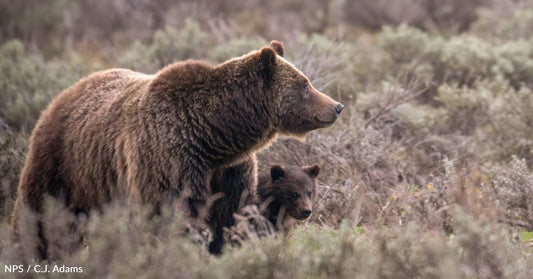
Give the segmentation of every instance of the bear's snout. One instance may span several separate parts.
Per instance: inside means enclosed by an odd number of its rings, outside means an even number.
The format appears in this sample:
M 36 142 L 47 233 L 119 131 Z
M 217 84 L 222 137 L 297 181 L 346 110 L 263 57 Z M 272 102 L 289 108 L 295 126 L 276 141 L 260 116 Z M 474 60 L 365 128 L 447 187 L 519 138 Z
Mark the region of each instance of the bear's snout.
M 296 208 L 292 210 L 291 211 L 290 215 L 294 218 L 298 220 L 303 220 L 307 219 L 311 215 L 312 211 L 311 209 L 296 209 Z
M 339 103 L 335 108 L 335 112 L 337 116 L 341 113 L 344 108 L 344 105 L 343 105 Z
M 317 111 L 316 115 L 315 120 L 320 128 L 328 127 L 332 125 L 336 121 L 340 114 L 343 110 L 345 106 L 323 93 L 322 93 L 315 89 L 313 92 L 313 110 Z
M 323 113 L 317 115 L 315 119 L 321 127 L 327 127 L 333 124 L 337 119 L 344 108 L 344 105 L 335 101 L 331 100 L 331 101 L 335 102 L 333 104 L 329 104 L 329 105 L 326 110 L 322 109 Z

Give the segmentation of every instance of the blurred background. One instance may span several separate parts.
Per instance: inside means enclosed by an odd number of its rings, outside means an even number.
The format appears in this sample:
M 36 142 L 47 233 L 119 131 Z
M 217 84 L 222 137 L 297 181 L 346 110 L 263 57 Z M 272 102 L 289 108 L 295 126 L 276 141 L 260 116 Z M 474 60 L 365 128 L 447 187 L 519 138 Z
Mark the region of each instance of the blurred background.
M 24 162 L 29 136 L 41 112 L 55 95 L 90 72 L 117 67 L 152 73 L 172 62 L 192 58 L 216 64 L 267 45 L 272 38 L 284 42 L 287 57 L 310 78 L 317 88 L 347 105 L 341 119 L 333 127 L 311 133 L 304 142 L 290 139 L 281 139 L 259 154 L 260 172 L 267 171 L 272 164 L 320 164 L 323 170 L 319 176 L 319 195 L 309 224 L 324 228 L 365 231 L 366 240 L 380 250 L 353 247 L 341 256 L 353 260 L 353 264 L 335 266 L 332 270 L 311 261 L 301 273 L 285 273 L 296 277 L 317 272 L 328 275 L 361 267 L 361 254 L 374 253 L 363 265 L 372 267 L 381 266 L 385 273 L 373 274 L 372 268 L 362 272 L 372 278 L 405 274 L 409 278 L 457 270 L 456 278 L 531 278 L 531 243 L 533 220 L 533 0 L 322 0 L 179 1 L 161 0 L 47 0 L 0 0 L 0 220 L 7 224 L 15 195 L 19 174 Z M 345 247 L 344 238 L 336 234 L 330 245 Z M 326 253 L 316 256 L 319 262 L 335 260 Z M 403 257 L 407 250 L 422 255 L 418 258 Z M 464 233 L 458 242 L 449 241 L 459 231 Z M 416 246 L 426 240 L 436 245 Z M 275 268 L 289 268 L 276 261 Z M 290 257 L 289 263 L 304 264 Z M 313 236 L 304 236 L 311 244 Z

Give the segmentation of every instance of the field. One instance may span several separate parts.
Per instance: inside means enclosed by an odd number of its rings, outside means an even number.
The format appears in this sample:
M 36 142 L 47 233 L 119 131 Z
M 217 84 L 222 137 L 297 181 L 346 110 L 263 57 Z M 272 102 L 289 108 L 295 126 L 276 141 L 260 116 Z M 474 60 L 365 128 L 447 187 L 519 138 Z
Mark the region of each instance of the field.
M 217 1 L 119 0 L 107 1 L 25 0 L 0 2 L 0 279 L 32 275 L 41 278 L 533 278 L 533 2 L 512 0 L 409 0 L 307 1 L 299 0 L 245 1 L 229 0 Z M 260 172 L 267 172 L 272 164 L 321 165 L 318 194 L 310 221 L 301 224 L 289 235 L 257 236 L 264 233 L 248 229 L 249 239 L 233 247 L 227 247 L 221 257 L 210 256 L 206 249 L 209 233 L 201 232 L 182 233 L 185 227 L 179 213 L 169 211 L 150 219 L 145 209 L 116 203 L 79 221 L 84 231 L 71 232 L 67 227 L 72 218 L 53 200 L 47 200 L 46 213 L 52 240 L 51 251 L 62 261 L 41 263 L 22 258 L 26 243 L 14 244 L 9 223 L 21 168 L 24 164 L 31 132 L 40 114 L 53 97 L 80 78 L 99 70 L 120 67 L 152 74 L 175 60 L 197 59 L 216 64 L 267 45 L 271 39 L 283 41 L 287 58 L 306 74 L 318 89 L 347 105 L 334 126 L 312 132 L 304 139 L 281 138 L 258 154 Z M 25 260 L 35 266 L 82 267 L 82 272 L 19 273 L 7 272 L 5 266 L 22 264 Z M 73 255 L 66 256 L 65 247 L 83 233 L 86 243 Z

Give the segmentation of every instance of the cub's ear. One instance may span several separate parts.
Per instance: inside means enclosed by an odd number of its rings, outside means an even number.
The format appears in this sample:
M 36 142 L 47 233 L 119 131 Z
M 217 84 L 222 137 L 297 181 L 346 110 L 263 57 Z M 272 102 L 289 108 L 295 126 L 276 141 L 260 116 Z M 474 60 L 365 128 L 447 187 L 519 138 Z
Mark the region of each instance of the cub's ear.
M 274 72 L 274 68 L 276 64 L 276 54 L 274 49 L 270 47 L 264 47 L 259 50 L 259 66 L 260 70 L 268 81 L 272 79 L 272 76 Z
M 273 181 L 277 180 L 285 175 L 285 171 L 284 170 L 281 166 L 277 165 L 273 165 L 275 166 L 272 166 L 270 171 L 272 180 Z
M 314 166 L 309 166 L 303 167 L 303 170 L 313 179 L 315 179 L 318 175 L 320 171 L 320 166 L 318 165 L 312 165 Z
M 272 40 L 270 43 L 270 47 L 275 51 L 277 55 L 283 56 L 284 54 L 284 47 L 282 43 L 276 40 Z

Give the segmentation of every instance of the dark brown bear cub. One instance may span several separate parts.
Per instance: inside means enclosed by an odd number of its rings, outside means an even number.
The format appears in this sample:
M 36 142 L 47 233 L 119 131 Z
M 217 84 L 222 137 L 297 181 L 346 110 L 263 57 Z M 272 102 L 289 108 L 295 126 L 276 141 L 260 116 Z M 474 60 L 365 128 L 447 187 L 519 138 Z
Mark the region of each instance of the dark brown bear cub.
M 299 220 L 305 220 L 312 214 L 313 201 L 316 194 L 316 179 L 321 168 L 317 165 L 303 167 L 295 166 L 280 166 L 276 165 L 271 167 L 270 174 L 263 175 L 259 176 L 258 188 L 257 188 L 260 205 L 265 208 L 263 214 L 275 227 L 278 230 L 291 231 L 294 219 Z
M 320 167 L 316 165 L 304 167 L 294 166 L 280 166 L 276 165 L 271 167 L 270 173 L 260 174 L 258 180 L 257 194 L 245 195 L 241 202 L 246 205 L 241 208 L 236 216 L 236 222 L 231 226 L 224 229 L 224 240 L 234 246 L 241 246 L 246 239 L 276 235 L 276 232 L 290 233 L 295 226 L 297 220 L 305 220 L 311 215 L 316 193 L 316 178 L 320 171 Z

